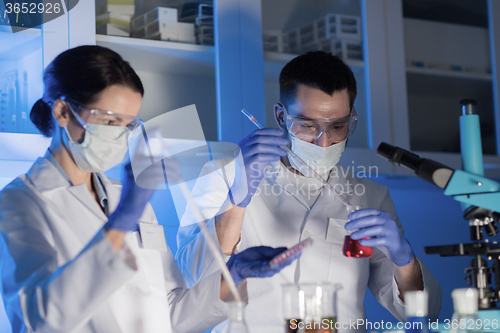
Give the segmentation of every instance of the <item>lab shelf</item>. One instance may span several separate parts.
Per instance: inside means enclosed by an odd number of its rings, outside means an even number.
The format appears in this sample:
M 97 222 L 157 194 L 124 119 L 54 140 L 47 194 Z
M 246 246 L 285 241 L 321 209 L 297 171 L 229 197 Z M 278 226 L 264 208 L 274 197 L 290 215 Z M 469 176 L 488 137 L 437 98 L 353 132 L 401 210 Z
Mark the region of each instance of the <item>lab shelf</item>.
M 492 75 L 488 73 L 480 73 L 466 72 L 447 70 L 427 68 L 411 67 L 407 67 L 406 70 L 407 73 L 419 74 L 423 75 L 444 77 L 456 79 L 467 79 L 487 81 L 492 81 Z
M 102 35 L 96 35 L 96 41 L 97 45 L 107 47 L 121 54 L 136 70 L 159 73 L 174 74 L 193 76 L 215 77 L 215 50 L 213 46 L 209 46 L 175 42 L 153 40 L 114 36 Z
M 194 76 L 214 76 L 215 50 L 213 46 L 198 45 L 192 44 L 125 37 L 102 35 L 96 35 L 96 40 L 97 44 L 112 49 L 126 58 L 136 70 L 143 71 L 176 74 L 180 74 Z M 264 52 L 264 69 L 266 76 L 275 77 L 277 78 L 283 66 L 298 55 L 285 53 L 271 52 Z M 360 71 L 364 69 L 364 61 L 357 61 L 347 60 L 346 63 L 355 71 Z
M 0 39 L 3 41 L 0 44 L 0 60 L 7 60 L 16 61 L 39 49 L 41 44 L 41 29 L 28 29 L 14 34 L 9 26 L 0 26 Z
M 271 78 L 278 78 L 280 72 L 284 65 L 297 56 L 297 54 L 293 54 L 274 52 L 264 52 L 264 70 L 266 77 Z M 365 66 L 363 61 L 344 60 L 347 65 L 355 72 L 363 71 Z

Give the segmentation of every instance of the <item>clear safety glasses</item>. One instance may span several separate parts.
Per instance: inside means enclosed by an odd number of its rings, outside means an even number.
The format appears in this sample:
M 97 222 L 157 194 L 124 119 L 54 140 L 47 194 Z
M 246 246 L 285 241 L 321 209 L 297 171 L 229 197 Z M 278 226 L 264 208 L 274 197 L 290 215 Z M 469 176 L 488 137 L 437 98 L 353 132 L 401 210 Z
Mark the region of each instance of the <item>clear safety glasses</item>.
M 95 125 L 116 126 L 117 130 L 113 131 L 113 136 L 111 139 L 108 133 L 104 139 L 118 140 L 123 135 L 128 135 L 135 129 L 143 125 L 143 121 L 137 117 L 116 113 L 112 111 L 107 111 L 96 109 L 88 108 L 71 99 L 63 98 L 66 102 L 79 123 L 89 132 L 97 136 L 101 136 L 102 132 L 97 130 L 98 126 L 91 126 Z M 78 113 L 81 109 L 85 112 Z
M 343 141 L 353 134 L 357 125 L 357 114 L 354 105 L 349 116 L 342 118 L 307 118 L 299 116 L 291 116 L 283 106 L 285 112 L 287 129 L 292 136 L 307 142 L 311 142 L 319 139 L 324 132 L 330 141 L 335 142 L 339 142 Z

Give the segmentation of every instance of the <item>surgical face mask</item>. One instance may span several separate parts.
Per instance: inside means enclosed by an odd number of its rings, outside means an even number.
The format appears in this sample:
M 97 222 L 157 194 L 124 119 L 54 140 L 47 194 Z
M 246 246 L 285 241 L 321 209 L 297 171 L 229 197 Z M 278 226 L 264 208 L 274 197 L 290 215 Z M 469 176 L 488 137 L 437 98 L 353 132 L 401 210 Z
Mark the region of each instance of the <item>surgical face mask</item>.
M 323 147 L 298 139 L 291 135 L 291 150 L 301 158 L 308 166 L 325 179 L 326 179 L 329 173 L 338 162 L 345 148 L 346 140 L 336 144 L 327 147 Z M 298 160 L 295 157 L 288 154 L 288 158 L 292 166 L 306 177 L 314 177 L 314 174 Z
M 128 146 L 127 147 L 128 134 L 124 132 L 123 126 L 115 126 L 91 124 L 87 124 L 84 140 L 81 144 L 72 140 L 69 134 L 67 127 L 64 126 L 69 142 L 65 143 L 71 153 L 73 158 L 79 169 L 85 172 L 103 172 L 120 163 L 127 152 Z

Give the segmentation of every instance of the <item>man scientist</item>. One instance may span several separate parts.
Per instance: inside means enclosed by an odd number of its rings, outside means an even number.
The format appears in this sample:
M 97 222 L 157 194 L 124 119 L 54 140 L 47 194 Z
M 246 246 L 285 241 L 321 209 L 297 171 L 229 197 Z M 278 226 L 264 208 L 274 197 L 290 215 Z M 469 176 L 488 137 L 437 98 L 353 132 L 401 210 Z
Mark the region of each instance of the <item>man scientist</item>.
M 280 102 L 274 106 L 274 115 L 280 129 L 263 129 L 254 131 L 239 143 L 244 159 L 248 194 L 230 209 L 223 212 L 210 221 L 213 231 L 223 253 L 229 256 L 250 247 L 261 245 L 289 247 L 310 236 L 315 242 L 297 261 L 272 278 L 247 281 L 249 302 L 245 314 L 250 330 L 261 333 L 283 331 L 281 284 L 327 281 L 342 284 L 343 290 L 338 293 L 338 322 L 350 324 L 366 317 L 363 302 L 367 286 L 371 290 L 375 298 L 399 320 L 405 319 L 404 292 L 414 290 L 427 290 L 429 297 L 429 319 L 437 319 L 441 302 L 441 287 L 420 258 L 414 256 L 411 246 L 403 235 L 403 230 L 386 187 L 364 178 L 356 178 L 337 164 L 349 138 L 356 126 L 357 118 L 354 106 L 357 91 L 355 78 L 349 67 L 339 57 L 320 51 L 315 51 L 298 56 L 285 65 L 280 74 Z M 188 284 L 194 284 L 216 268 L 197 226 L 184 222 L 178 233 L 179 248 L 176 259 Z M 291 140 L 291 150 L 322 176 L 353 205 L 366 208 L 350 213 L 332 191 L 325 187 L 297 160 L 285 152 L 280 146 L 288 146 Z M 361 245 L 372 247 L 373 253 L 370 258 L 349 258 L 342 254 L 343 239 L 352 230 L 351 239 L 360 240 Z M 366 332 L 363 325 L 343 325 L 340 331 Z M 233 184 L 231 191 L 238 192 L 238 185 Z M 362 186 L 363 191 L 352 191 Z

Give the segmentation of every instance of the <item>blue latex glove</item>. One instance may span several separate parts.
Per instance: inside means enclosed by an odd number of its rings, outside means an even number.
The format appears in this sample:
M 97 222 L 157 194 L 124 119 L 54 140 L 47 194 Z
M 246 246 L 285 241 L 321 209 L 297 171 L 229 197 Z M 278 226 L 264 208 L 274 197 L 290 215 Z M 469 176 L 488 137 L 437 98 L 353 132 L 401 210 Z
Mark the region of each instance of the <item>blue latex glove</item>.
M 255 131 L 239 142 L 239 146 L 244 160 L 247 185 L 247 193 L 243 200 L 235 204 L 240 207 L 246 207 L 250 202 L 265 174 L 265 170 L 269 162 L 279 161 L 281 157 L 286 155 L 286 152 L 278 146 L 289 146 L 289 140 L 283 137 L 285 131 L 278 129 L 264 128 Z M 232 188 L 232 191 L 238 191 L 238 189 Z
M 287 249 L 286 247 L 275 248 L 264 246 L 255 247 L 249 248 L 238 254 L 233 254 L 227 263 L 227 266 L 236 284 L 239 285 L 245 278 L 256 277 L 270 277 L 279 272 L 285 267 L 290 264 L 294 260 L 287 260 L 272 269 L 269 263 L 274 257 Z M 298 253 L 294 255 L 294 259 L 298 258 L 301 254 L 301 250 Z
M 153 194 L 154 190 L 140 187 L 135 183 L 131 164 L 129 163 L 124 167 L 123 178 L 123 186 L 120 201 L 114 212 L 109 216 L 108 221 L 105 226 L 105 229 L 117 229 L 123 231 L 133 231 L 138 230 L 138 221 L 144 210 L 146 205 Z
M 389 213 L 374 209 L 362 209 L 349 214 L 350 221 L 344 226 L 348 230 L 361 229 L 351 234 L 351 239 L 356 240 L 360 240 L 361 245 L 370 247 L 383 246 L 388 249 L 392 260 L 396 265 L 401 266 L 407 265 L 413 260 L 414 256 L 411 246 L 401 233 L 396 223 Z M 362 239 L 367 237 L 371 239 Z
M 178 163 L 175 159 L 164 158 L 142 171 L 135 182 L 132 167 L 130 162 L 125 165 L 123 171 L 123 184 L 120 201 L 114 212 L 110 215 L 104 229 L 117 229 L 123 231 L 134 231 L 138 230 L 138 221 L 152 195 L 157 184 L 161 182 L 177 181 L 180 177 L 179 173 L 180 167 Z

